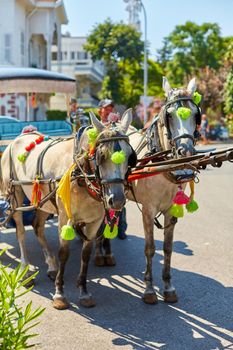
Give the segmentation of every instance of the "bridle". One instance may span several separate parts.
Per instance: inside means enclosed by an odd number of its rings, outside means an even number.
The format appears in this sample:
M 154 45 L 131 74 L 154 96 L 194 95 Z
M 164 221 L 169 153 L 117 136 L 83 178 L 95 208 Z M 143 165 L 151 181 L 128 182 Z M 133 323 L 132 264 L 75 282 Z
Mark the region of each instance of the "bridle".
M 137 161 L 137 157 L 135 152 L 131 146 L 129 142 L 129 136 L 120 134 L 110 137 L 104 137 L 104 133 L 101 133 L 96 141 L 94 153 L 90 156 L 89 154 L 88 159 L 89 166 L 91 173 L 95 175 L 95 181 L 101 189 L 101 193 L 105 192 L 103 186 L 109 185 L 116 184 L 127 184 L 127 179 L 131 169 L 136 165 Z M 100 175 L 100 167 L 101 163 L 100 156 L 100 148 L 103 144 L 107 143 L 114 142 L 114 151 L 122 150 L 119 144 L 119 141 L 125 141 L 131 148 L 132 152 L 128 159 L 128 170 L 126 173 L 124 178 L 117 177 L 110 179 L 102 179 Z M 104 197 L 101 195 L 102 199 Z
M 201 123 L 201 111 L 199 106 L 195 103 L 191 97 L 179 97 L 175 99 L 167 102 L 166 102 L 160 114 L 159 115 L 159 119 L 161 126 L 165 126 L 167 130 L 167 137 L 170 143 L 173 148 L 176 147 L 176 144 L 178 140 L 186 138 L 191 139 L 194 145 L 195 145 L 196 140 L 199 136 L 199 132 L 198 132 L 197 128 Z M 182 101 L 188 101 L 193 105 L 195 106 L 197 111 L 195 116 L 196 124 L 196 128 L 193 135 L 192 135 L 185 133 L 172 138 L 172 134 L 170 128 L 169 122 L 170 116 L 171 118 L 169 111 L 168 113 L 168 108 L 173 104 L 181 102 Z

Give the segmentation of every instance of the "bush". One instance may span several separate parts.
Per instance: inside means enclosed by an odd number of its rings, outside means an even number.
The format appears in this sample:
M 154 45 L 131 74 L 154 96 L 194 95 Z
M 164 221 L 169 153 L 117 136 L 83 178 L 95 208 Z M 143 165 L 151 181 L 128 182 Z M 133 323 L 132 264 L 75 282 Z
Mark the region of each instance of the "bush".
M 33 279 L 37 273 L 25 279 L 26 274 L 28 271 L 28 267 L 22 270 L 20 265 L 9 273 L 8 266 L 4 266 L 0 261 L 0 349 L 5 350 L 18 350 L 30 348 L 37 344 L 28 344 L 28 341 L 39 334 L 30 334 L 29 331 L 39 323 L 32 322 L 36 319 L 43 313 L 44 309 L 40 307 L 33 311 L 32 310 L 32 304 L 31 300 L 24 308 L 18 304 L 18 298 L 29 292 L 34 286 L 23 290 L 23 287 Z M 4 252 L 4 249 L 0 254 L 1 256 Z
M 47 120 L 66 120 L 67 116 L 67 112 L 66 111 L 56 110 L 49 110 L 46 112 L 47 118 Z

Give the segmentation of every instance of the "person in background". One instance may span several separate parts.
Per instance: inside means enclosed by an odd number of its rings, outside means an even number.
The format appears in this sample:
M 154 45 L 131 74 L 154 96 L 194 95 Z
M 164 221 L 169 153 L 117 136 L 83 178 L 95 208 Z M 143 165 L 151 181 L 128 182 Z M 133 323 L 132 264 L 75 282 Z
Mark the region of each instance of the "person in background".
M 208 120 L 206 114 L 202 114 L 201 120 L 200 131 L 202 141 L 204 145 L 208 144 L 208 140 L 207 138 L 209 130 L 209 125 Z
M 78 104 L 76 99 L 75 98 L 71 98 L 69 106 L 69 119 L 72 126 L 73 133 L 74 132 L 76 132 L 78 128 L 77 125 L 77 116 Z
M 107 124 L 112 121 L 116 122 L 116 121 L 120 119 L 119 115 L 114 111 L 114 102 L 110 99 L 104 99 L 99 102 L 98 108 L 99 106 L 98 112 L 101 120 L 103 124 Z M 124 207 L 121 212 L 119 219 L 118 232 L 118 238 L 123 240 L 127 238 L 126 232 L 127 228 L 126 213 L 126 208 Z
M 147 130 L 150 126 L 152 123 L 154 119 L 154 117 L 158 115 L 161 109 L 162 105 L 162 103 L 160 99 L 156 99 L 150 104 L 148 109 L 149 113 L 148 119 L 143 128 L 143 131 Z
M 31 96 L 31 101 L 30 99 L 31 105 L 31 107 L 33 111 L 33 121 L 36 121 L 37 119 L 37 113 L 39 109 L 37 99 L 36 93 L 33 92 Z

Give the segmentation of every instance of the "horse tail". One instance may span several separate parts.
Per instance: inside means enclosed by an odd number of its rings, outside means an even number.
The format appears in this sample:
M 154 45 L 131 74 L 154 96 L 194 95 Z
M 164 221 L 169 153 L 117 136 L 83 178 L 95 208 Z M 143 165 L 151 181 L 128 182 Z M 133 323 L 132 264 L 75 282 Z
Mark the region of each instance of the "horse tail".
M 3 187 L 2 176 L 1 164 L 1 160 L 0 163 L 0 195 L 1 197 Z
M 12 148 L 8 146 L 6 150 L 5 150 L 0 158 L 0 196 L 5 197 L 8 190 L 8 188 L 10 181 L 10 158 L 9 160 L 10 154 L 10 148 Z M 9 179 L 6 179 L 6 174 L 9 173 Z

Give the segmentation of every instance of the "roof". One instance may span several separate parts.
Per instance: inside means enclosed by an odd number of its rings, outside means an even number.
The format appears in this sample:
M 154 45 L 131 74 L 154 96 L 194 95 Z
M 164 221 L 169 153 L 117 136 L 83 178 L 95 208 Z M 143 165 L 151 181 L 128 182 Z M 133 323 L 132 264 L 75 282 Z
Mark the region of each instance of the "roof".
M 46 93 L 57 92 L 74 93 L 76 88 L 76 80 L 66 75 L 60 73 L 44 70 L 32 68 L 1 67 L 0 68 L 0 93 L 18 93 L 37 92 Z

